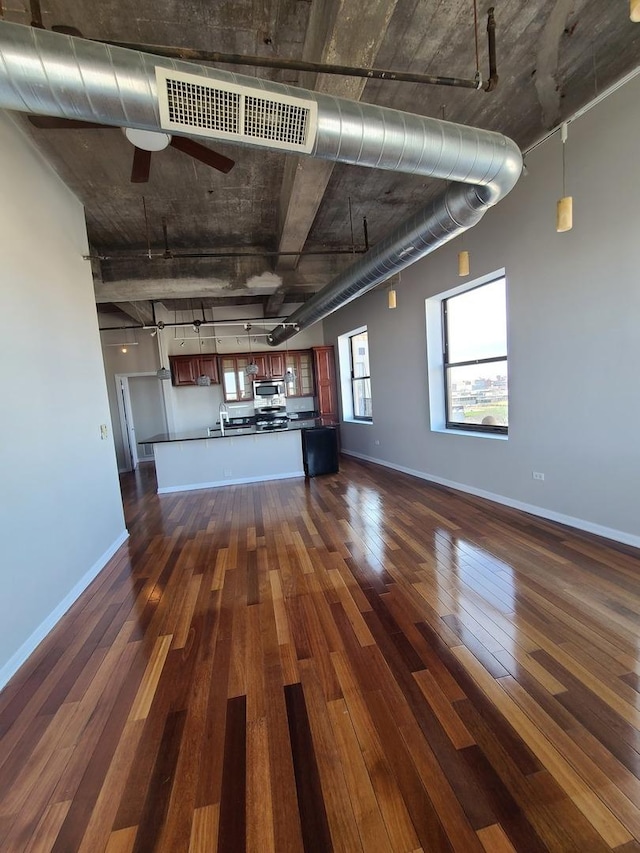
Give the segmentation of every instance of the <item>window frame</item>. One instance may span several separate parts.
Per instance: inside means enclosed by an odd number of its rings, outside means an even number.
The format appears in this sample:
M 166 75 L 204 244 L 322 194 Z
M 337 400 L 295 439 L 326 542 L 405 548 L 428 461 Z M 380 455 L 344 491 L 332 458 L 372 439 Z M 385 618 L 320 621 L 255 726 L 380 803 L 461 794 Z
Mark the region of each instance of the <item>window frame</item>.
M 369 347 L 368 340 L 368 330 L 365 326 L 365 328 L 354 331 L 350 333 L 346 336 L 348 341 L 349 351 L 350 378 L 352 419 L 357 422 L 362 422 L 371 423 L 373 420 L 372 413 L 370 416 L 356 415 L 356 397 L 354 392 L 355 382 L 369 381 L 369 389 L 371 386 L 371 374 L 369 353 L 367 352 L 367 358 L 369 365 L 369 373 L 365 376 L 355 377 L 353 343 L 354 339 L 363 335 L 367 336 L 367 351 Z
M 447 307 L 449 301 L 504 279 L 505 293 L 505 314 L 507 299 L 507 281 L 505 273 L 501 271 L 479 282 L 475 282 L 463 289 L 459 289 L 444 296 L 441 300 L 442 361 L 444 401 L 445 429 L 482 434 L 494 434 L 508 436 L 509 426 L 459 422 L 450 420 L 449 401 L 449 371 L 454 368 L 485 364 L 495 364 L 503 361 L 507 369 L 508 378 L 508 340 L 505 355 L 486 358 L 472 359 L 459 362 L 449 362 L 449 340 L 450 334 L 448 326 Z M 509 396 L 507 389 L 507 401 Z

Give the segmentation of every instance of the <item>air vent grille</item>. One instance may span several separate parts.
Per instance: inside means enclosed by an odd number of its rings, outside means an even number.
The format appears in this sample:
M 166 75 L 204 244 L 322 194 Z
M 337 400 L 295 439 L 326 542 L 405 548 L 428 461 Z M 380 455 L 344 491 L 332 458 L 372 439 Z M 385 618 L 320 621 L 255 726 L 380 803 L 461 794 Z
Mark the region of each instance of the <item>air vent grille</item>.
M 159 67 L 156 67 L 161 128 L 167 131 L 180 131 L 192 134 L 306 153 L 311 153 L 315 139 L 317 123 L 317 104 L 313 101 L 267 93 L 248 87 Z
M 240 113 L 240 94 L 225 91 L 208 86 L 197 85 L 184 81 L 168 79 L 166 92 L 169 118 L 172 123 L 194 127 L 237 134 L 239 129 Z
M 244 127 L 246 136 L 289 143 L 296 146 L 305 146 L 309 110 L 303 107 L 249 96 L 245 101 L 245 110 Z

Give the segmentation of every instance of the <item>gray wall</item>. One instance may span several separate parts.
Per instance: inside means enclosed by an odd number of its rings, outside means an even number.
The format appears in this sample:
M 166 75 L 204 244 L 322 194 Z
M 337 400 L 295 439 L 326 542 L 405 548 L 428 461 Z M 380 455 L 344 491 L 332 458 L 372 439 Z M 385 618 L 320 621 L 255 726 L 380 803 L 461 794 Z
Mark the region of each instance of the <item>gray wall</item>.
M 113 442 L 100 438 L 100 425 L 110 421 L 90 266 L 81 256 L 88 251 L 82 206 L 41 158 L 8 115 L 0 111 L 0 230 L 3 248 L 0 269 L 0 289 L 4 318 L 0 347 L 2 369 L 2 417 L 0 421 L 0 592 L 0 688 L 28 655 L 126 537 Z
M 327 342 L 364 323 L 369 327 L 374 425 L 344 424 L 341 431 L 344 450 L 403 469 L 640 546 L 639 478 L 640 366 L 640 240 L 640 174 L 636 144 L 640 134 L 640 79 L 636 79 L 572 124 L 569 129 L 567 191 L 574 196 L 574 229 L 564 234 L 555 233 L 555 203 L 562 193 L 561 148 L 559 133 L 527 157 L 528 176 L 476 227 L 403 273 L 395 312 L 387 310 L 385 289 L 368 294 L 324 321 Z M 456 254 L 463 248 L 471 250 L 471 280 L 504 267 L 507 273 L 510 397 L 509 441 L 438 433 L 430 431 L 425 332 L 425 299 L 458 286 Z M 545 472 L 545 482 L 532 481 L 532 471 Z

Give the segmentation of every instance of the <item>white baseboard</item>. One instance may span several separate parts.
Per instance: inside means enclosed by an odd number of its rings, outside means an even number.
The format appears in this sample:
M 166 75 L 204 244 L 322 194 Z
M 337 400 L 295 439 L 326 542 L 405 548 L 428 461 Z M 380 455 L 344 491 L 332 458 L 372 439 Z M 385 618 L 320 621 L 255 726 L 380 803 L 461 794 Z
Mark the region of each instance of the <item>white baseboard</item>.
M 498 503 L 530 514 L 634 547 L 640 548 L 640 537 L 629 533 L 570 516 L 542 507 L 530 504 L 504 496 L 432 475 L 413 469 L 391 463 L 387 461 L 367 456 L 354 451 L 350 451 L 343 448 L 341 453 L 378 465 L 402 472 L 421 479 Z
M 157 489 L 157 494 L 164 494 L 185 491 L 197 490 L 227 486 L 270 481 L 303 477 L 305 476 L 304 471 L 295 472 L 257 477 L 251 477 L 201 483 L 162 487 Z
M 109 561 L 129 536 L 129 532 L 125 529 L 121 534 L 74 586 L 60 603 L 26 640 L 5 664 L 0 669 L 0 691 L 2 689 L 73 604 Z

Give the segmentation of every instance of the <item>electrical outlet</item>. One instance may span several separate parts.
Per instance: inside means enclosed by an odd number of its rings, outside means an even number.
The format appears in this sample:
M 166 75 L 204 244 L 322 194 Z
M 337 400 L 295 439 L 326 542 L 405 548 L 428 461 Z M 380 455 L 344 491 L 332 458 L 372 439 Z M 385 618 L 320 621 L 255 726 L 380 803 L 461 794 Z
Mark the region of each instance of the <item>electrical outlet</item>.
M 540 481 L 544 481 L 545 477 L 544 473 L 538 472 L 533 471 L 532 474 L 533 479 L 536 480 Z
M 108 436 L 108 428 L 106 424 L 101 424 L 100 427 L 100 436 L 101 440 L 106 440 Z

